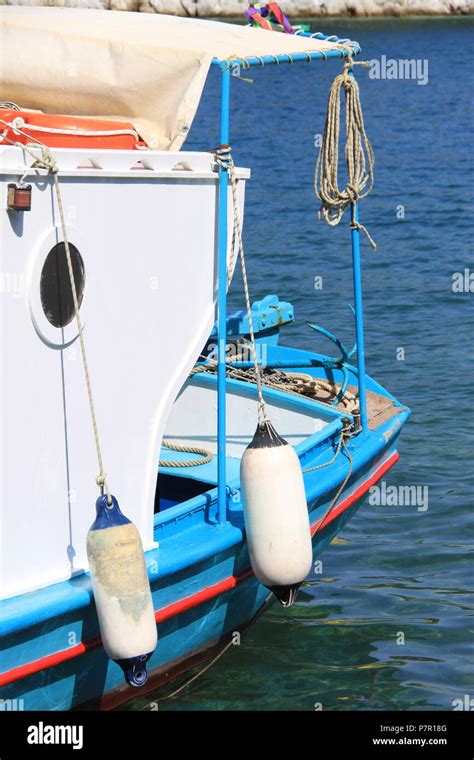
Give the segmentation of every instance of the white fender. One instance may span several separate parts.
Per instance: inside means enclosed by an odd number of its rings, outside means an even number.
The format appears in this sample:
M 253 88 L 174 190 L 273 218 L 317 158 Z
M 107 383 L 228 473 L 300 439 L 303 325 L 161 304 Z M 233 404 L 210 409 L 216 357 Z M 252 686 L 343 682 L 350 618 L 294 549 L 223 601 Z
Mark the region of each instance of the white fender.
M 293 447 L 277 434 L 268 421 L 264 426 L 257 428 L 254 438 L 245 451 L 241 461 L 240 473 L 245 523 L 250 558 L 253 571 L 261 583 L 273 591 L 284 607 L 293 604 L 298 589 L 311 570 L 313 554 L 309 518 L 301 466 Z
M 121 666 L 130 685 L 142 686 L 147 678 L 147 662 L 157 645 L 157 629 L 149 583 L 140 536 L 135 526 L 122 514 L 114 497 L 111 506 L 107 506 L 107 496 L 101 496 L 97 501 L 97 517 L 87 536 L 87 552 L 95 601 L 104 649 L 110 658 Z

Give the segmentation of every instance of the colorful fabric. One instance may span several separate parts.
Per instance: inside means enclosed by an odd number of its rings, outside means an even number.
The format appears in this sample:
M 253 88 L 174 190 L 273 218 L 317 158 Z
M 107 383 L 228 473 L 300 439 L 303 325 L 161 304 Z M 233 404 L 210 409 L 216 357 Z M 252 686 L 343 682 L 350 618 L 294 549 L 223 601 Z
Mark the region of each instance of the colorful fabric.
M 289 34 L 294 34 L 294 30 L 290 22 L 277 3 L 273 2 L 267 4 L 257 3 L 249 6 L 246 15 L 252 25 L 257 25 L 268 30 L 273 30 L 282 31 Z

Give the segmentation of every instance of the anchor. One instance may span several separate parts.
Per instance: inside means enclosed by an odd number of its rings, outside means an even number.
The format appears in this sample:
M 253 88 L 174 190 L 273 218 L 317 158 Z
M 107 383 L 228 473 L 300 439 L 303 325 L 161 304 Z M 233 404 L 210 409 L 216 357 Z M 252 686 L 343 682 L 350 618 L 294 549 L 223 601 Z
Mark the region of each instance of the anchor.
M 328 357 L 318 360 L 318 364 L 326 369 L 332 370 L 337 369 L 342 371 L 343 375 L 343 381 L 340 389 L 335 398 L 331 403 L 331 406 L 337 406 L 344 396 L 346 392 L 349 381 L 349 377 L 348 362 L 357 350 L 357 342 L 355 341 L 351 350 L 348 351 L 343 342 L 329 330 L 319 325 L 307 323 L 312 329 L 329 339 L 339 350 L 342 356 L 338 357 Z M 355 318 L 355 311 L 352 305 L 348 303 L 348 307 Z

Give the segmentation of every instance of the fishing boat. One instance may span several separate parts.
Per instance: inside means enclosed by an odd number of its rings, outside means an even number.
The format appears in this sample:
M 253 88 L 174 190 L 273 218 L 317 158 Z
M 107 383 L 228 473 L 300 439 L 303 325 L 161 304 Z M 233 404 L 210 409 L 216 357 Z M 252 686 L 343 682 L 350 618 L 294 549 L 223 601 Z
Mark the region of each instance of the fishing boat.
M 355 41 L 283 26 L 282 30 L 156 15 L 60 8 L 3 7 L 0 100 L 0 248 L 3 296 L 0 301 L 1 335 L 0 681 L 2 709 L 61 710 L 85 706 L 108 709 L 170 683 L 219 654 L 275 600 L 288 607 L 312 572 L 312 563 L 353 516 L 365 494 L 398 461 L 398 437 L 410 411 L 365 371 L 360 245 L 365 229 L 359 221 L 359 203 L 371 185 L 371 152 L 360 117 L 353 66 L 360 49 Z M 255 302 L 249 292 L 242 238 L 245 192 L 251 169 L 233 165 L 229 127 L 231 83 L 247 69 L 291 63 L 307 65 L 338 58 L 345 69 L 333 85 L 346 94 L 356 160 L 346 188 L 334 198 L 334 110 L 328 115 L 319 169 L 322 213 L 331 224 L 350 214 L 356 344 L 350 352 L 326 327 L 312 326 L 334 343 L 335 358 L 281 344 L 280 332 L 296 318 L 292 304 L 271 293 Z M 211 66 L 221 72 L 220 145 L 193 152 L 183 149 Z M 227 290 L 236 269 L 243 274 L 242 310 L 227 314 Z

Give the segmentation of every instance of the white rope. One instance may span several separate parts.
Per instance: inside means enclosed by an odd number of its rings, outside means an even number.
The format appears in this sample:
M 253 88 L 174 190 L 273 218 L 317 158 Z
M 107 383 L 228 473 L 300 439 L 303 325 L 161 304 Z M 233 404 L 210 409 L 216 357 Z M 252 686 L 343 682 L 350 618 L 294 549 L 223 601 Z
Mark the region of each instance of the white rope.
M 216 151 L 216 158 L 220 167 L 228 171 L 232 193 L 233 205 L 233 241 L 237 240 L 242 271 L 242 275 L 246 307 L 248 321 L 249 325 L 250 347 L 253 359 L 256 379 L 258 402 L 258 421 L 260 426 L 264 425 L 267 421 L 265 401 L 263 397 L 261 373 L 257 355 L 251 308 L 247 274 L 240 221 L 236 174 L 230 146 L 226 145 L 219 147 Z
M 349 55 L 342 74 L 336 77 L 330 89 L 324 132 L 315 170 L 314 185 L 316 195 L 322 201 L 318 215 L 332 227 L 339 224 L 347 207 L 364 198 L 372 191 L 374 179 L 374 152 L 366 134 L 360 99 L 359 85 L 352 73 L 352 65 L 368 65 L 367 62 L 353 62 Z M 346 105 L 346 140 L 344 153 L 348 177 L 347 185 L 341 191 L 338 181 L 340 114 L 340 89 L 344 90 Z M 353 213 L 350 227 L 364 231 L 371 245 L 375 250 L 376 245 L 367 229 L 355 219 Z
M 27 132 L 34 131 L 46 133 L 88 137 L 101 136 L 105 137 L 110 136 L 114 136 L 129 135 L 139 139 L 138 133 L 134 130 L 128 129 L 104 130 L 68 129 L 63 129 L 43 126 L 26 123 L 21 117 L 17 117 L 11 122 L 0 120 L 15 132 L 19 132 L 23 134 L 23 130 Z
M 80 313 L 80 305 L 78 299 L 68 239 L 61 193 L 58 176 L 59 169 L 56 161 L 47 146 L 36 140 L 41 151 L 41 156 L 36 155 L 31 148 L 20 143 L 13 143 L 29 154 L 35 160 L 34 167 L 43 168 L 52 174 L 57 201 L 70 282 L 73 298 L 75 317 L 78 332 L 91 417 L 94 435 L 99 471 L 96 480 L 102 494 L 105 492 L 107 496 L 107 503 L 111 506 L 112 500 L 104 469 L 100 440 L 96 415 L 84 336 Z
M 1 101 L 0 104 L 0 109 L 19 111 L 21 110 L 19 106 L 15 103 L 11 101 Z

